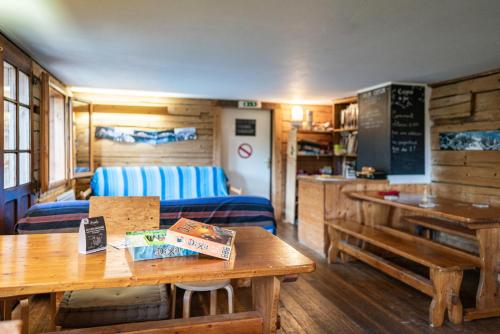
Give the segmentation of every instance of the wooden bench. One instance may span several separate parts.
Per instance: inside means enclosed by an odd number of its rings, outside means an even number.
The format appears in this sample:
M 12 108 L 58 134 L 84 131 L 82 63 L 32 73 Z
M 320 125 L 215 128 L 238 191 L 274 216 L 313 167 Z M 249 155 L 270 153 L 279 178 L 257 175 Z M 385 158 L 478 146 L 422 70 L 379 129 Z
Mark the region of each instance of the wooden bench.
M 261 314 L 256 311 L 225 314 L 213 316 L 204 316 L 185 319 L 177 319 L 121 324 L 89 328 L 71 329 L 53 332 L 46 334 L 112 334 L 116 333 L 131 334 L 137 334 L 141 333 L 148 334 L 194 334 L 198 333 L 209 334 L 224 333 L 245 334 L 262 333 L 263 320 Z
M 328 259 L 329 263 L 335 262 L 340 252 L 345 253 L 362 261 L 407 284 L 432 297 L 429 313 L 431 325 L 435 327 L 441 326 L 444 320 L 445 311 L 448 310 L 448 316 L 451 322 L 457 324 L 461 323 L 463 318 L 463 308 L 459 297 L 460 287 L 464 270 L 480 267 L 479 258 L 461 251 L 391 228 L 384 226 L 369 227 L 358 223 L 344 220 L 331 220 L 327 222 L 330 239 L 330 246 L 328 252 Z M 430 269 L 430 279 L 417 274 L 369 251 L 364 245 L 355 245 L 347 242 L 347 236 L 351 236 L 365 244 L 369 244 L 415 262 Z
M 422 216 L 406 216 L 402 218 L 404 222 L 411 224 L 416 225 L 422 226 L 429 229 L 447 233 L 450 234 L 459 236 L 467 239 L 476 240 L 475 231 L 463 226 L 456 223 L 447 221 L 440 219 L 430 217 Z

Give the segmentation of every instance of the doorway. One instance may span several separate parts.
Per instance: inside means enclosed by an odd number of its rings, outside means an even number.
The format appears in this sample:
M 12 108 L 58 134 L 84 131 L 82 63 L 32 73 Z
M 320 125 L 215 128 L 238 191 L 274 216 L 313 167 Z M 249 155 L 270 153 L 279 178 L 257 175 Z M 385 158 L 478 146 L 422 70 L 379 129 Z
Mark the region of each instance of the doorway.
M 271 185 L 271 110 L 263 110 L 223 109 L 220 118 L 221 144 L 221 162 L 231 185 L 242 189 L 244 195 L 262 196 L 270 200 Z

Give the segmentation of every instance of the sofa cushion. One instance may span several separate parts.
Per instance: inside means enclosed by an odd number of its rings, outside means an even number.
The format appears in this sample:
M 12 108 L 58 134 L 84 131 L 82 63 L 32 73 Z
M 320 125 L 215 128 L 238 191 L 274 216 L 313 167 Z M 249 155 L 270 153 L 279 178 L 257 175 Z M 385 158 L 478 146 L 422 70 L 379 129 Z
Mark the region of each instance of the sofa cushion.
M 130 167 L 100 167 L 96 169 L 91 181 L 92 195 L 97 196 L 158 196 L 162 200 L 188 199 L 193 198 L 225 196 L 229 195 L 227 187 L 227 179 L 222 168 L 213 166 L 156 166 Z
M 169 314 L 169 300 L 165 285 L 156 285 L 154 286 L 144 286 L 121 288 L 113 288 L 86 290 L 65 292 L 56 317 L 56 325 L 66 328 L 78 328 L 102 326 L 123 323 L 160 320 L 167 319 Z

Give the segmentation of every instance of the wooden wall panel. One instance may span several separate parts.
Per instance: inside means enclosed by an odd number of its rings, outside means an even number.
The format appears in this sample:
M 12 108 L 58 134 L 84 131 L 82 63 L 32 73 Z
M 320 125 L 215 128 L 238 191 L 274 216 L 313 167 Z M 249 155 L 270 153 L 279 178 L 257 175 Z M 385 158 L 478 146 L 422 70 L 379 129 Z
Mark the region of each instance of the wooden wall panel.
M 500 201 L 500 151 L 441 151 L 439 145 L 439 134 L 443 132 L 451 132 L 481 130 L 500 130 L 500 70 L 496 70 L 461 79 L 432 85 L 431 107 L 430 112 L 434 122 L 431 131 L 432 167 L 433 192 L 437 195 L 455 198 L 470 202 L 486 202 L 498 205 Z
M 105 139 L 95 139 L 93 148 L 94 152 L 94 167 L 105 166 L 112 166 L 165 165 L 214 165 L 214 116 L 217 110 L 212 103 L 199 103 L 194 99 L 192 105 L 185 102 L 179 104 L 173 103 L 160 107 L 142 106 L 102 105 L 94 105 L 92 135 L 94 137 L 96 126 L 122 127 L 128 127 L 147 130 L 158 130 L 185 127 L 196 127 L 198 136 L 197 140 L 154 145 L 148 144 L 131 144 L 116 142 Z

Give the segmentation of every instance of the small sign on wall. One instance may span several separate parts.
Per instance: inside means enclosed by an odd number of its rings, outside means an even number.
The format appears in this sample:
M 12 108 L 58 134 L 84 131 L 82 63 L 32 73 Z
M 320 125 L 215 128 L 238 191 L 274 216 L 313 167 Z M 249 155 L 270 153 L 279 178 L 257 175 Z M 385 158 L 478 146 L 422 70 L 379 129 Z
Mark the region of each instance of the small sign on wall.
M 250 100 L 245 100 L 243 101 L 238 101 L 238 108 L 243 109 L 260 109 L 261 107 L 261 103 L 260 101 Z
M 254 119 L 236 119 L 236 127 L 235 125 L 236 131 L 236 136 L 256 136 L 256 120 Z

